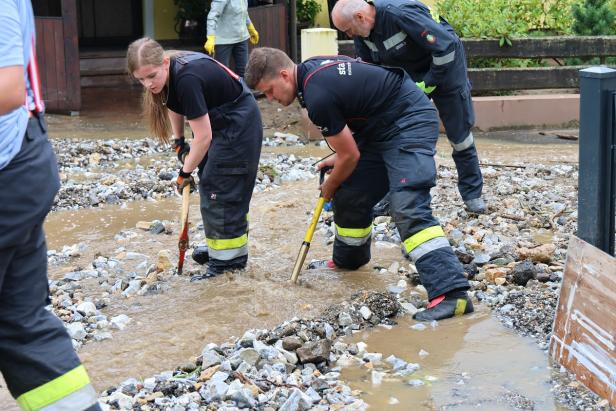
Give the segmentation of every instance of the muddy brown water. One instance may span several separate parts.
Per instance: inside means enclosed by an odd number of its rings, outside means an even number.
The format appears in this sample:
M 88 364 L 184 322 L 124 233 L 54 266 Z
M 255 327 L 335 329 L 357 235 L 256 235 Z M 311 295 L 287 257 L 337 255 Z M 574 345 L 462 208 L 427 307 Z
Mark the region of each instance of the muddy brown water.
M 190 283 L 186 277 L 172 277 L 163 294 L 125 299 L 117 297 L 102 311 L 109 316 L 125 313 L 133 319 L 124 331 L 113 331 L 113 340 L 87 343 L 78 353 L 88 369 L 98 391 L 132 376 L 143 378 L 193 360 L 207 342 L 220 343 L 251 328 L 268 328 L 294 316 L 309 317 L 316 315 L 326 306 L 347 299 L 354 290 L 381 290 L 401 279 L 397 275 L 376 273 L 374 266 L 389 266 L 393 260 L 405 264 L 397 247 L 377 248 L 373 245 L 373 261 L 367 266 L 353 273 L 320 271 L 301 273 L 302 286 L 289 286 L 288 278 L 315 201 L 316 181 L 288 183 L 283 188 L 255 195 L 251 209 L 250 265 L 246 273 L 229 275 L 198 283 Z M 344 377 L 352 387 L 364 391 L 363 398 L 376 409 L 437 409 L 442 405 L 455 405 L 454 409 L 472 409 L 470 399 L 482 399 L 487 409 L 513 409 L 498 401 L 506 390 L 514 390 L 546 406 L 538 409 L 557 409 L 550 397 L 547 372 L 547 358 L 532 343 L 505 329 L 482 308 L 481 313 L 463 321 L 444 322 L 437 329 L 420 332 L 409 329 L 412 320 L 402 318 L 400 325 L 390 330 L 379 329 L 355 336 L 368 343 L 369 350 L 398 356 L 408 361 L 421 362 L 423 372 L 439 379 L 424 387 L 412 388 L 399 381 L 384 381 L 380 387 L 372 387 L 364 370 L 345 370 Z M 88 265 L 97 253 L 107 256 L 115 255 L 119 247 L 146 255 L 153 262 L 159 249 L 176 250 L 176 235 L 154 235 L 144 232 L 127 241 L 114 240 L 113 236 L 123 229 L 134 229 L 136 221 L 156 219 L 178 220 L 173 215 L 179 209 L 180 199 L 173 198 L 154 202 L 133 202 L 124 207 L 114 206 L 97 209 L 55 212 L 49 216 L 46 227 L 51 249 L 82 241 L 89 245 L 82 256 L 70 261 L 68 267 Z M 327 258 L 329 254 L 322 232 L 316 231 L 308 258 Z M 82 282 L 85 296 L 99 296 L 101 291 L 95 280 Z M 193 195 L 190 221 L 195 228 L 200 220 L 197 198 Z M 0 409 L 12 409 L 5 391 L 0 397 Z M 51 267 L 50 276 L 58 279 L 67 267 Z M 462 371 L 472 379 L 463 386 L 458 385 Z M 421 361 L 416 357 L 421 348 L 431 354 Z M 392 397 L 401 402 L 398 406 L 388 405 Z M 188 260 L 187 269 L 196 268 L 193 262 Z M 199 234 L 193 229 L 191 236 Z
M 404 378 L 385 375 L 380 385 L 372 382 L 371 370 L 364 366 L 348 366 L 343 369 L 342 377 L 352 388 L 362 392 L 362 398 L 376 410 L 485 410 L 504 411 L 529 408 L 518 408 L 522 404 L 514 399 L 519 395 L 534 403 L 534 409 L 544 411 L 566 409 L 556 404 L 550 392 L 550 367 L 545 356 L 531 340 L 519 337 L 502 326 L 485 307 L 479 306 L 475 313 L 465 318 L 442 321 L 438 326 L 419 331 L 410 328 L 415 322 L 406 315 L 391 329 L 380 328 L 361 332 L 346 341 L 367 343 L 366 352 L 382 352 L 384 359 L 391 355 L 421 365 L 419 370 Z M 421 380 L 425 385 L 409 386 L 406 382 L 410 380 Z

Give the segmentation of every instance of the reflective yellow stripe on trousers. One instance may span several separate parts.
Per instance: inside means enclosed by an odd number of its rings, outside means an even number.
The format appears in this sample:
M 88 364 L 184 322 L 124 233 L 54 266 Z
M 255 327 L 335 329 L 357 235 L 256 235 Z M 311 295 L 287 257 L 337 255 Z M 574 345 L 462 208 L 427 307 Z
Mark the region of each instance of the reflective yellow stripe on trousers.
M 344 243 L 353 246 L 359 246 L 365 244 L 369 239 L 371 235 L 372 231 L 372 225 L 364 228 L 345 228 L 341 227 L 336 224 L 335 226 L 336 230 L 336 238 L 337 238 Z
M 83 410 L 95 404 L 97 400 L 95 391 L 91 384 L 84 366 L 80 365 L 72 370 L 46 383 L 23 394 L 16 399 L 22 410 L 28 411 Z
M 408 253 L 412 261 L 416 261 L 428 253 L 434 250 L 445 247 L 449 247 L 450 245 L 441 226 L 437 226 L 429 227 L 416 233 L 404 241 L 405 252 Z
M 208 238 L 207 241 L 210 258 L 227 261 L 247 254 L 248 250 L 247 244 L 249 235 L 245 234 L 239 237 L 228 239 L 212 239 Z

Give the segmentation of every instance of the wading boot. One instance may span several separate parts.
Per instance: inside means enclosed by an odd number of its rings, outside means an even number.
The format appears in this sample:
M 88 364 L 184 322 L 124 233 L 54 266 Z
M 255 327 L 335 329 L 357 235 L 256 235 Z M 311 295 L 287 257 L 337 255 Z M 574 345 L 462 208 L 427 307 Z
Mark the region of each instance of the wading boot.
M 209 251 L 207 245 L 201 245 L 203 246 L 198 246 L 194 248 L 192 255 L 192 259 L 199 264 L 202 265 L 208 262 L 209 260 Z
M 310 262 L 307 266 L 308 271 L 309 270 L 316 269 L 333 269 L 337 268 L 333 261 L 334 260 L 315 260 Z
M 413 317 L 416 321 L 438 321 L 444 319 L 471 313 L 474 311 L 472 302 L 465 291 L 453 291 L 453 292 L 442 295 L 430 301 L 425 310 L 417 312 Z
M 209 259 L 207 267 L 206 272 L 203 274 L 196 275 L 191 278 L 191 282 L 196 281 L 212 278 L 224 273 L 238 270 L 242 270 L 246 267 L 247 261 L 247 255 L 236 258 L 228 261 L 224 261 L 213 259 Z
M 467 210 L 468 212 L 478 214 L 485 214 L 487 210 L 487 207 L 485 201 L 480 197 L 475 199 L 467 200 L 464 202 Z

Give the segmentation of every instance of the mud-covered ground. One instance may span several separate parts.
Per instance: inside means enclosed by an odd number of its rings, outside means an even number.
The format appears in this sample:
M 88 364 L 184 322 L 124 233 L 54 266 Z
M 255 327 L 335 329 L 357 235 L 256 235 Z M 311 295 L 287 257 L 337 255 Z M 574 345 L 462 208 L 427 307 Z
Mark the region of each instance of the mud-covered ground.
M 255 259 L 248 271 L 196 286 L 187 280 L 203 268 L 189 262 L 184 277 L 175 276 L 177 220 L 165 210 L 177 206 L 172 187 L 178 165 L 167 149 L 147 137 L 132 104 L 98 112 L 89 100 L 82 118 L 50 117 L 49 122 L 63 182 L 47 227 L 53 312 L 63 320 L 79 354 L 102 362 L 106 351 L 120 354 L 113 341 L 145 340 L 130 366 L 134 373 L 104 380 L 110 387 L 97 386 L 104 409 L 166 410 L 233 409 L 291 410 L 304 409 L 366 409 L 365 393 L 343 378 L 342 369 L 356 364 L 364 367 L 375 391 L 384 379 L 401 380 L 409 390 L 436 384 L 420 359 L 416 362 L 375 351 L 347 338 L 365 329 L 389 328 L 425 305 L 425 292 L 417 280 L 414 267 L 396 252 L 400 239 L 389 216 L 376 218 L 373 233 L 373 261 L 355 280 L 352 273 L 304 274 L 304 292 L 290 295 L 296 305 L 271 289 L 281 289 L 310 216 L 315 182 L 313 162 L 328 151 L 317 142 L 306 143 L 298 107 L 283 108 L 261 101 L 266 141 L 251 214 L 259 213 L 251 222 L 251 254 Z M 575 232 L 577 220 L 577 143 L 557 136 L 577 133 L 570 131 L 521 131 L 478 134 L 478 144 L 485 181 L 484 190 L 490 213 L 481 216 L 466 214 L 456 189 L 456 175 L 446 142 L 440 141 L 437 155 L 439 182 L 433 191 L 433 206 L 471 282 L 471 294 L 479 312 L 487 310 L 519 335 L 532 338 L 546 357 L 569 236 Z M 429 401 L 419 406 L 400 404 L 407 409 L 544 409 L 525 392 L 512 392 L 482 398 L 466 395 L 463 400 L 445 405 Z M 548 380 L 555 402 L 565 409 L 600 410 L 608 406 L 555 365 Z M 174 293 L 183 288 L 194 294 L 196 288 L 225 297 L 207 310 L 165 320 L 164 310 L 155 321 L 139 308 L 182 301 L 180 307 L 193 310 L 190 301 L 205 295 Z M 331 251 L 333 236 L 330 213 L 323 213 L 310 255 L 325 259 Z M 158 344 L 187 350 L 186 361 L 167 362 L 161 368 L 150 362 Z M 198 210 L 193 204 L 191 238 L 196 243 L 203 239 Z M 0 409 L 12 409 L 5 387 L 0 394 Z M 187 335 L 194 335 L 194 345 L 187 349 L 183 345 Z M 157 321 L 165 323 L 163 336 L 155 331 Z M 111 216 L 124 213 L 130 216 L 116 223 Z M 174 321 L 187 329 L 174 335 Z M 275 302 L 278 298 L 289 304 L 288 312 Z M 226 308 L 236 297 L 240 310 Z M 224 334 L 206 331 L 209 322 Z M 417 332 L 427 332 L 424 325 L 414 324 Z M 292 230 L 292 241 L 280 238 Z M 392 395 L 388 404 L 395 408 L 397 399 Z

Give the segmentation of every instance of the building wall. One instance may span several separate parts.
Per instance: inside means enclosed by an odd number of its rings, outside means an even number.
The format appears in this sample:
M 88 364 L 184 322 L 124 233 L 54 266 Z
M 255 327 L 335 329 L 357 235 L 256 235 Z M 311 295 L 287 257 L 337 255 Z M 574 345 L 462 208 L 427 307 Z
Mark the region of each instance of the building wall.
M 175 17 L 177 8 L 174 4 L 173 0 L 151 0 L 153 3 L 153 32 L 154 38 L 159 40 L 168 39 L 177 39 L 178 35 L 175 31 L 174 27 L 175 23 Z M 147 16 L 143 17 L 147 19 Z
M 143 19 L 144 35 L 159 40 L 177 39 L 178 35 L 175 31 L 174 27 L 175 23 L 175 17 L 177 9 L 173 0 L 142 0 L 143 8 Z

